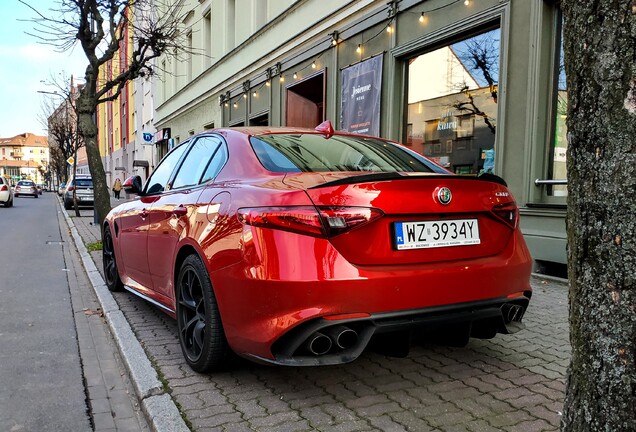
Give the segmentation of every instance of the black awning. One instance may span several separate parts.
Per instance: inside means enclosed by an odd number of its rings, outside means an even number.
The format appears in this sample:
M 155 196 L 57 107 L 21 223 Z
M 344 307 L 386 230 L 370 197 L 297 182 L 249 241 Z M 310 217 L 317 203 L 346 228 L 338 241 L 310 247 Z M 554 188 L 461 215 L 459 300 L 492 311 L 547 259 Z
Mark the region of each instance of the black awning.
M 135 167 L 149 167 L 149 162 L 146 160 L 133 160 L 133 162 L 132 166 Z

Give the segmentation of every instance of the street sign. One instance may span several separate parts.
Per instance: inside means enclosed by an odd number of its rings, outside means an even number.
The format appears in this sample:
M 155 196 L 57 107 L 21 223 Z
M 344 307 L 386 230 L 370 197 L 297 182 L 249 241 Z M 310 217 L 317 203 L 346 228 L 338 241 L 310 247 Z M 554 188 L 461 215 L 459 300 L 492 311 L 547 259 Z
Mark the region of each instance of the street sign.
M 74 159 L 73 156 L 71 156 L 67 159 L 67 163 L 71 165 L 75 164 L 74 163 Z

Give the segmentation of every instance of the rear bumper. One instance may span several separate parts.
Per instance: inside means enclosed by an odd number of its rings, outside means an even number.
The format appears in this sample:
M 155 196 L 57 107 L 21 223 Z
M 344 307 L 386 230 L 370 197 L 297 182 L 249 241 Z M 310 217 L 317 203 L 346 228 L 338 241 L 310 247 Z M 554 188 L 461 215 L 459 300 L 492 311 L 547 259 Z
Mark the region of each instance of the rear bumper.
M 4 203 L 10 201 L 11 197 L 11 195 L 9 191 L 0 191 L 0 202 Z
M 338 316 L 361 315 L 354 323 L 362 351 L 372 336 L 389 331 L 399 331 L 399 322 L 409 329 L 432 323 L 432 318 L 473 323 L 477 317 L 500 319 L 490 327 L 497 332 L 512 332 L 507 327 L 500 325 L 503 305 L 517 301 L 524 304 L 524 311 L 531 295 L 530 278 L 532 260 L 518 229 L 501 253 L 494 256 L 459 261 L 387 266 L 353 266 L 324 240 L 297 236 L 295 248 L 254 251 L 246 244 L 243 262 L 214 271 L 212 262 L 208 268 L 217 298 L 226 336 L 231 347 L 238 354 L 265 362 L 281 364 L 334 364 L 353 360 L 361 353 L 357 351 L 318 361 L 314 359 L 298 361 L 296 352 L 289 354 L 297 331 L 304 336 L 315 333 L 296 329 L 322 325 L 320 320 L 326 319 L 333 324 L 350 325 L 350 318 L 339 321 Z
M 362 317 L 335 321 L 323 318 L 314 319 L 297 326 L 275 342 L 272 348 L 273 358 L 266 358 L 249 354 L 245 356 L 261 363 L 294 366 L 332 365 L 350 362 L 356 359 L 366 348 L 373 337 L 388 333 L 400 332 L 409 334 L 427 330 L 452 328 L 461 325 L 465 327 L 466 336 L 491 337 L 496 333 L 511 334 L 525 328 L 521 322 L 530 300 L 526 295 L 513 298 L 505 298 L 413 310 L 372 314 L 367 318 Z M 323 335 L 331 338 L 331 344 L 326 353 L 318 355 L 312 352 L 308 343 L 315 335 Z M 356 338 L 350 338 L 347 346 L 339 346 L 338 337 L 346 329 L 354 333 Z

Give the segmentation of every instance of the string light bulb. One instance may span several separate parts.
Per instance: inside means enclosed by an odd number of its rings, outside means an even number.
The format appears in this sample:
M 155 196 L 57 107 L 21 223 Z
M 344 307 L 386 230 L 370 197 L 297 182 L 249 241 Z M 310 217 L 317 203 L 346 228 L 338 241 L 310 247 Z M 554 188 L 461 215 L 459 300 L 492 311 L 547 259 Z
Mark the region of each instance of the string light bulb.
M 359 55 L 362 51 L 362 49 L 361 44 L 358 44 L 356 50 L 356 51 Z
M 238 108 L 238 106 L 237 102 L 234 102 L 233 105 L 234 108 Z
M 230 104 L 226 101 L 224 105 L 226 106 L 224 107 L 228 107 L 229 105 Z
M 393 32 L 393 28 L 391 24 L 388 24 L 387 28 L 386 29 L 387 33 L 391 33 Z
M 470 4 L 470 0 L 465 0 L 464 3 L 464 5 L 469 6 Z
M 271 86 L 271 80 L 267 80 L 265 84 L 268 88 L 269 87 Z
M 311 65 L 312 69 L 316 69 L 317 65 L 316 67 L 316 63 L 314 60 Z
M 252 94 L 253 97 L 257 97 L 258 95 L 257 91 L 254 91 Z
M 279 81 L 281 82 L 281 83 L 285 81 L 284 77 L 281 73 Z
M 294 71 L 293 78 L 293 79 L 297 79 L 298 77 L 297 73 L 295 72 Z
M 245 92 L 243 95 L 244 100 L 245 99 L 247 99 L 247 95 Z
M 425 19 L 425 16 L 424 12 L 422 12 L 420 18 L 419 16 L 419 21 L 420 23 L 424 23 Z

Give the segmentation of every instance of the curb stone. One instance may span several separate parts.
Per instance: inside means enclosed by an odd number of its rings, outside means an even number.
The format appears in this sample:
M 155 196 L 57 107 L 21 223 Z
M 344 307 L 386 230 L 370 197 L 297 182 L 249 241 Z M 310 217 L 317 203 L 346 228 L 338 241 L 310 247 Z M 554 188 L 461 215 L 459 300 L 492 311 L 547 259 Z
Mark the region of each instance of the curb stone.
M 149 424 L 154 432 L 190 432 L 170 395 L 165 392 L 157 374 L 146 354 L 116 302 L 112 296 L 86 248 L 82 239 L 74 223 L 66 210 L 60 203 L 61 210 L 72 236 L 91 284 L 101 306 L 115 342 L 128 372 Z

